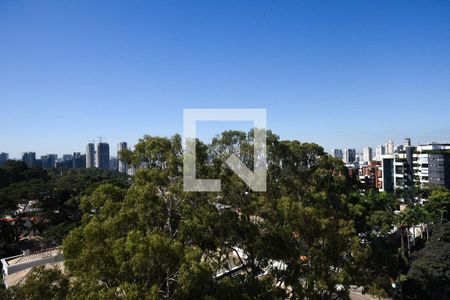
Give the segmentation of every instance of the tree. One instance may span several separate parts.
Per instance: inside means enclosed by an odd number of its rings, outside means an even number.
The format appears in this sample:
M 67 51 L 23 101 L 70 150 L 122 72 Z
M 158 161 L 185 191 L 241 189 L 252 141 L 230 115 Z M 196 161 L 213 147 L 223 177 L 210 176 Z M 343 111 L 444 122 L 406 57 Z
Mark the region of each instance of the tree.
M 401 240 L 402 254 L 404 256 L 406 252 L 408 259 L 411 255 L 411 248 L 410 241 L 411 241 L 410 234 L 410 230 L 409 232 L 410 227 L 414 225 L 413 223 L 412 225 L 411 213 L 410 215 L 409 210 L 408 208 L 398 214 L 397 219 L 397 225 L 400 231 L 401 235 Z M 405 250 L 404 242 L 406 237 L 406 243 L 407 247 Z
M 108 184 L 99 186 L 92 195 L 83 197 L 80 204 L 83 214 L 82 224 L 68 235 L 64 242 L 65 261 L 69 274 L 75 278 L 73 292 L 76 297 L 89 298 L 121 298 L 150 299 L 197 298 L 214 290 L 211 286 L 213 277 L 208 265 L 202 262 L 202 251 L 194 244 L 179 238 L 182 206 L 191 204 L 180 191 L 180 171 L 178 167 L 181 161 L 178 138 L 171 139 L 145 137 L 136 147 L 132 160 L 136 165 L 146 165 L 137 171 L 134 184 L 127 190 Z M 195 205 L 200 206 L 201 202 L 196 200 Z
M 38 168 L 29 168 L 23 162 L 13 161 L 8 161 L 3 168 L 0 168 L 0 179 L 5 180 L 0 183 L 0 222 L 0 253 L 1 257 L 20 253 L 17 241 L 20 235 L 43 235 L 45 246 L 53 246 L 60 245 L 66 234 L 74 227 L 81 217 L 80 211 L 78 207 L 81 196 L 89 194 L 102 183 L 109 183 L 126 188 L 129 184 L 127 176 L 120 173 L 107 170 L 73 170 L 48 174 L 45 170 Z M 18 211 L 18 204 L 28 205 L 31 201 L 39 211 L 25 212 Z M 4 216 L 13 217 L 4 221 Z
M 68 298 L 191 299 L 205 298 L 218 299 L 277 299 L 294 298 L 327 299 L 337 296 L 342 286 L 344 294 L 350 284 L 358 283 L 367 284 L 373 277 L 368 272 L 372 250 L 378 239 L 387 235 L 392 227 L 392 199 L 382 194 L 361 194 L 342 162 L 327 155 L 319 145 L 294 141 L 282 141 L 271 132 L 267 132 L 267 193 L 254 192 L 223 162 L 233 152 L 251 168 L 253 163 L 253 134 L 236 131 L 227 131 L 216 137 L 209 146 L 197 140 L 197 178 L 219 178 L 223 189 L 217 193 L 183 191 L 181 138 L 177 135 L 170 138 L 147 136 L 140 140 L 133 151 L 122 151 L 121 158 L 137 169 L 131 186 L 108 183 L 94 186 L 92 192 L 77 196 L 82 218 L 79 225 L 68 234 L 63 243 L 67 276 L 71 278 Z M 231 274 L 230 257 L 236 260 L 241 269 L 231 276 L 217 274 Z M 73 198 L 64 192 L 62 198 Z
M 20 285 L 12 287 L 8 296 L 12 299 L 25 299 L 30 300 L 53 299 L 66 299 L 69 286 L 69 280 L 58 268 L 49 268 L 37 267 L 30 272 L 32 273 L 28 275 L 24 283 Z
M 356 229 L 362 241 L 367 248 L 367 258 L 363 263 L 361 268 L 365 271 L 360 273 L 359 280 L 355 280 L 354 284 L 359 284 L 371 290 L 389 290 L 391 284 L 389 278 L 397 278 L 399 275 L 400 260 L 399 262 L 399 242 L 403 241 L 393 229 L 396 222 L 396 216 L 394 212 L 398 204 L 397 199 L 388 193 L 381 193 L 375 190 L 368 190 L 364 194 L 358 193 L 351 194 L 350 202 L 352 203 L 350 211 L 355 224 Z
M 15 228 L 9 223 L 5 221 L 1 220 L 0 221 L 0 258 L 11 256 L 15 254 L 17 254 L 17 234 Z
M 425 202 L 425 206 L 429 213 L 432 215 L 435 222 L 441 223 L 446 220 L 450 217 L 450 192 L 446 189 L 442 188 L 438 188 L 433 190 L 426 203 Z
M 450 296 L 450 223 L 446 222 L 435 226 L 433 230 L 433 234 L 424 248 L 414 253 L 411 268 L 407 275 L 407 280 L 404 285 L 403 289 L 408 297 L 416 299 L 448 299 Z

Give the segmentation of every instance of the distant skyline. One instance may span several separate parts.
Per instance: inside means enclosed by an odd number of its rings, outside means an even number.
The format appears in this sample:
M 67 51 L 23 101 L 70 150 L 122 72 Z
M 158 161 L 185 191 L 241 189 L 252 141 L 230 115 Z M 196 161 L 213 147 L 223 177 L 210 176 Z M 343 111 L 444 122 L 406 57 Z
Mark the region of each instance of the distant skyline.
M 67 154 L 72 154 L 75 152 L 86 153 L 86 148 L 87 144 L 93 142 L 96 146 L 100 140 L 94 139 L 78 146 L 75 150 L 70 150 L 63 152 L 51 151 L 53 150 L 47 147 L 48 151 L 38 151 L 31 149 L 15 153 L 0 150 L 0 152 L 7 152 L 9 155 L 9 159 L 21 159 L 23 152 L 36 152 L 36 159 L 48 154 L 57 154 L 58 158 L 62 158 L 62 155 Z M 388 142 L 388 138 L 386 140 L 376 144 L 368 144 L 360 147 L 356 147 L 352 144 L 345 145 L 338 147 L 326 147 L 322 144 L 319 143 L 327 153 L 332 154 L 331 149 L 355 149 L 357 153 L 362 154 L 365 147 L 371 147 L 374 151 L 377 145 L 384 145 Z M 144 133 L 141 137 L 131 142 L 126 140 L 126 139 L 118 141 L 110 142 L 106 139 L 102 140 L 110 145 L 110 157 L 117 157 L 117 145 L 121 142 L 127 142 L 129 148 L 133 148 L 138 141 L 138 139 L 144 137 Z M 211 142 L 212 137 L 216 135 L 215 130 L 213 133 L 214 128 L 205 128 L 204 130 L 199 132 L 199 138 L 206 142 Z M 432 140 L 432 139 L 421 141 L 416 141 L 412 138 L 412 145 L 416 146 L 420 144 L 426 144 L 431 142 L 450 143 L 449 140 Z M 223 130 L 217 132 L 221 132 L 224 130 L 233 130 L 235 129 L 247 131 L 248 126 L 243 127 L 239 126 L 235 127 L 230 123 L 228 127 L 220 126 Z M 404 139 L 409 136 L 393 140 L 395 145 L 403 145 Z M 303 142 L 316 142 L 314 141 L 300 141 Z M 280 136 L 281 139 L 286 139 L 282 136 Z M 171 135 L 167 135 L 169 138 Z
M 450 1 L 444 1 L 240 1 L 83 1 L 63 2 L 0 1 L 0 152 L 7 152 L 18 159 L 22 152 L 33 151 L 38 154 L 84 152 L 86 144 L 101 135 L 111 145 L 111 154 L 115 154 L 117 142 L 126 141 L 132 146 L 145 134 L 168 136 L 182 132 L 182 112 L 184 108 L 267 108 L 268 128 L 285 139 L 297 139 L 303 142 L 317 142 L 329 152 L 332 148 L 361 148 L 385 143 L 390 139 L 400 145 L 407 136 L 415 144 L 433 141 L 450 143 Z M 208 126 L 204 131 L 205 138 L 222 131 Z

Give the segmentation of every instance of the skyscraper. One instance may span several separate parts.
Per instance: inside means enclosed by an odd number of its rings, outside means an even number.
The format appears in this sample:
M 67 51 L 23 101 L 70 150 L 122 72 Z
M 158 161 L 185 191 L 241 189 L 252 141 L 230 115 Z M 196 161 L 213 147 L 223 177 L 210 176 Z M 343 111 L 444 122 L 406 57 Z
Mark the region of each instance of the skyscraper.
M 332 149 L 332 151 L 331 155 L 335 158 L 337 158 L 342 159 L 343 157 L 343 153 L 342 149 Z
M 32 167 L 35 164 L 36 160 L 36 156 L 35 152 L 26 152 L 22 154 L 22 161 L 28 165 L 28 167 Z
M 410 147 L 411 145 L 411 140 L 410 138 L 406 138 L 404 139 L 404 143 L 403 145 L 406 150 L 406 147 Z
M 57 154 L 46 154 L 48 155 L 41 156 L 41 161 L 43 170 L 44 169 L 51 169 L 55 168 L 56 164 L 56 162 L 58 158 Z
M 88 143 L 86 147 L 86 168 L 95 168 L 95 147 L 94 143 Z
M 386 154 L 381 156 L 381 166 L 382 164 L 381 173 L 381 177 L 380 179 L 381 183 L 380 190 L 382 191 L 389 192 L 393 192 L 395 185 L 395 160 L 393 155 L 388 155 Z
M 372 148 L 370 147 L 365 147 L 363 150 L 363 161 L 367 162 L 371 162 L 372 161 L 373 153 Z
M 377 161 L 381 161 L 381 156 L 385 154 L 385 147 L 382 145 L 378 145 L 376 148 L 375 158 Z
M 5 163 L 9 158 L 9 154 L 7 153 L 2 152 L 1 154 L 0 152 L 0 167 L 2 167 L 6 164 Z
M 84 155 L 83 155 L 79 152 L 74 152 L 73 155 L 72 167 L 73 169 L 77 169 L 84 168 L 85 166 L 85 162 L 86 160 Z
M 355 162 L 356 158 L 356 150 L 354 149 L 345 149 L 343 155 L 343 159 L 344 163 L 349 164 Z
M 96 159 L 96 163 L 97 163 L 96 167 L 100 169 L 110 169 L 110 159 L 109 144 L 104 142 L 99 142 L 97 145 Z
M 394 142 L 391 140 L 389 140 L 387 144 L 386 142 L 385 149 L 385 151 L 387 155 L 393 155 L 394 153 Z
M 125 142 L 120 142 L 117 147 L 117 151 L 118 167 L 118 171 L 122 173 L 126 173 L 128 172 L 128 168 L 127 164 L 122 161 L 121 158 L 120 152 L 127 149 L 127 143 Z

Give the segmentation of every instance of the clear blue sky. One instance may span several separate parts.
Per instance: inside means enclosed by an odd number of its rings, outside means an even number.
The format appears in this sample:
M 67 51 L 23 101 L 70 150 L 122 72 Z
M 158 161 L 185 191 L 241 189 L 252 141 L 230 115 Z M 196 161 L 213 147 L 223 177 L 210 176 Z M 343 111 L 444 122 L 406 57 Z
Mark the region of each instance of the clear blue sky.
M 408 135 L 415 143 L 433 140 L 450 143 L 450 1 L 166 1 L 30 1 L 2 0 L 0 6 L 0 152 L 8 152 L 15 158 L 25 151 L 34 151 L 38 154 L 84 151 L 86 142 L 102 134 L 114 149 L 119 139 L 134 144 L 143 134 L 168 135 L 182 131 L 182 108 L 224 107 L 268 108 L 268 127 L 282 137 L 317 142 L 326 148 L 374 146 L 393 138 L 396 143 Z

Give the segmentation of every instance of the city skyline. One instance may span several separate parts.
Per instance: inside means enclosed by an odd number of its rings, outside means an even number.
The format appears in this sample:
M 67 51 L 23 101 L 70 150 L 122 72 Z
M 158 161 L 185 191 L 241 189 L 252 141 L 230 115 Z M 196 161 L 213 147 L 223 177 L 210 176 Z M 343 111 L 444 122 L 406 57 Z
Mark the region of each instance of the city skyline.
M 0 48 L 0 102 L 2 109 L 1 127 L 0 150 L 16 157 L 27 150 L 42 153 L 69 153 L 83 150 L 88 140 L 102 133 L 112 145 L 126 139 L 132 146 L 145 134 L 168 136 L 182 132 L 182 109 L 190 108 L 267 108 L 268 128 L 283 138 L 318 143 L 326 149 L 352 147 L 359 149 L 369 145 L 383 144 L 389 139 L 399 141 L 408 136 L 418 143 L 449 142 L 450 132 L 447 115 L 450 110 L 450 39 L 450 2 L 425 3 L 408 1 L 346 2 L 303 2 L 214 3 L 202 1 L 192 3 L 174 2 L 133 3 L 110 1 L 106 3 L 92 1 L 62 2 L 57 4 L 7 1 L 0 4 L 0 40 L 4 46 Z M 420 120 L 417 126 L 408 126 L 409 122 L 398 122 L 400 117 L 410 121 Z
M 0 0 L 0 270 L 0 298 L 6 300 L 27 299 L 330 299 L 448 299 L 450 295 L 450 31 L 450 1 L 384 0 L 299 0 L 221 1 L 199 0 L 132 0 L 22 1 Z
M 450 144 L 450 141 L 435 140 L 421 141 L 419 142 L 410 137 L 404 137 L 398 140 L 388 139 L 379 143 L 372 143 L 359 147 L 355 147 L 354 144 L 344 145 L 339 147 L 327 148 L 320 144 L 318 145 L 324 147 L 324 151 L 333 156 L 333 150 L 339 150 L 354 149 L 357 154 L 364 154 L 364 149 L 368 147 L 372 149 L 373 153 L 373 157 L 376 157 L 376 148 L 380 146 L 385 147 L 389 141 L 393 141 L 395 147 L 403 145 L 406 139 L 410 139 L 412 144 L 417 146 L 421 145 L 425 145 L 433 143 L 446 144 Z M 0 153 L 7 153 L 10 159 L 21 160 L 24 153 L 34 152 L 37 159 L 41 156 L 51 155 L 56 154 L 60 158 L 66 154 L 71 154 L 79 152 L 85 154 L 89 152 L 87 148 L 89 144 L 94 144 L 94 156 L 95 156 L 97 144 L 100 143 L 100 138 L 97 142 L 96 140 L 91 140 L 75 149 L 59 152 L 50 150 L 41 152 L 33 150 L 30 146 L 24 151 L 15 153 L 6 151 L 5 149 L 0 149 Z M 129 141 L 119 140 L 116 142 L 110 142 L 102 137 L 101 142 L 113 145 L 112 151 L 110 151 L 110 157 L 117 157 L 114 146 L 116 144 L 118 148 L 120 143 L 125 143 L 129 149 L 133 149 L 135 144 L 139 141 L 131 143 Z M 206 134 L 204 129 L 202 138 L 199 138 L 203 141 L 210 142 L 214 135 L 210 135 Z M 303 142 L 310 142 L 308 141 L 300 141 Z M 93 157 L 95 162 L 96 157 Z

